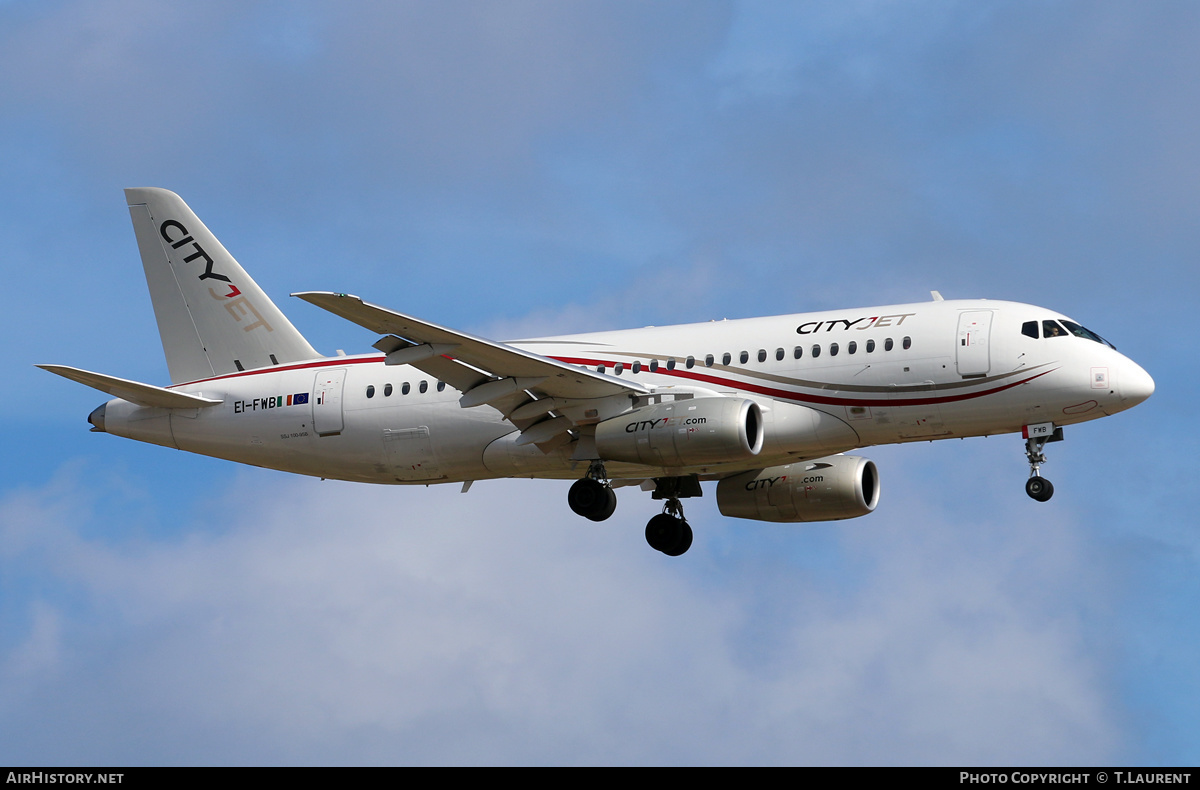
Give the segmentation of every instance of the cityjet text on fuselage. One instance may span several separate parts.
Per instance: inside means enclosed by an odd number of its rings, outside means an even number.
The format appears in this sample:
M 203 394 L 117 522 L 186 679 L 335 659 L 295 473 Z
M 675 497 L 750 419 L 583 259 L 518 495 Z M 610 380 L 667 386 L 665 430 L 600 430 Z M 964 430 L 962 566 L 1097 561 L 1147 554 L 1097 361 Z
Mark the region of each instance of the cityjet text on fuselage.
M 835 329 L 842 330 L 862 330 L 903 325 L 904 319 L 916 315 L 914 313 L 868 317 L 862 317 L 854 320 L 846 319 L 835 319 L 807 322 L 797 327 L 797 334 L 810 334 L 822 331 L 829 332 Z

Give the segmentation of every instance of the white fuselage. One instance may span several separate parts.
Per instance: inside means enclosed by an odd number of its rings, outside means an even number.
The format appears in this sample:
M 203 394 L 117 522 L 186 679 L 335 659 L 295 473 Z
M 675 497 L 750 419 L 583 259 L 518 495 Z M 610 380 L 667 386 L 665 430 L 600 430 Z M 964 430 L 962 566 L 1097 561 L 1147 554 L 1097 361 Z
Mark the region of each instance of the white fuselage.
M 1021 327 L 1064 317 L 1041 307 L 1008 302 L 959 300 L 617 331 L 519 341 L 510 345 L 562 361 L 639 382 L 661 395 L 731 395 L 753 399 L 762 408 L 766 442 L 753 458 L 664 472 L 715 477 L 877 444 L 1019 432 L 1025 425 L 1079 423 L 1129 408 L 1147 397 L 1154 384 L 1141 368 L 1106 344 L 1073 335 L 1030 337 Z M 386 366 L 383 354 L 326 358 L 235 373 L 170 388 L 223 401 L 218 407 L 190 409 L 145 408 L 117 399 L 106 404 L 102 419 L 106 432 L 239 462 L 314 476 L 375 483 L 430 483 L 518 476 L 576 478 L 582 473 L 568 446 L 545 453 L 533 444 L 519 445 L 517 427 L 488 405 L 462 408 L 458 391 L 407 365 Z M 608 469 L 614 479 L 664 475 L 663 468 L 614 463 Z M 622 413 L 638 405 L 629 395 L 599 405 L 602 416 Z

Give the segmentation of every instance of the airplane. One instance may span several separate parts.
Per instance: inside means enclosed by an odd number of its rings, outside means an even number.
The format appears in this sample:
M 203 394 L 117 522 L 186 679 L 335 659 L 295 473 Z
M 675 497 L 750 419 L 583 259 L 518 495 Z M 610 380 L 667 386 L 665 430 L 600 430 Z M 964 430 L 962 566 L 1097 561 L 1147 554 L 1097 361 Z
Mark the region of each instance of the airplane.
M 875 511 L 880 497 L 880 475 L 873 461 L 846 452 L 881 444 L 1021 433 L 1028 463 L 1027 495 L 1044 503 L 1054 488 L 1041 474 L 1045 444 L 1063 439 L 1063 427 L 1114 414 L 1145 401 L 1155 391 L 1152 377 L 1097 334 L 1051 309 L 1006 301 L 946 300 L 933 290 L 929 302 L 498 342 L 399 313 L 344 293 L 313 291 L 292 294 L 379 335 L 371 353 L 322 357 L 305 339 L 177 194 L 157 187 L 125 190 L 172 384 L 155 386 L 61 365 L 38 366 L 113 396 L 89 415 L 91 430 L 261 467 L 324 478 L 383 484 L 461 483 L 464 493 L 476 480 L 520 477 L 574 480 L 566 496 L 571 511 L 594 522 L 610 518 L 617 505 L 615 489 L 636 486 L 664 504 L 644 530 L 649 546 L 671 557 L 684 554 L 694 539 L 680 500 L 704 495 L 700 482 L 716 482 L 717 507 L 724 516 L 771 522 L 813 522 L 856 518 Z

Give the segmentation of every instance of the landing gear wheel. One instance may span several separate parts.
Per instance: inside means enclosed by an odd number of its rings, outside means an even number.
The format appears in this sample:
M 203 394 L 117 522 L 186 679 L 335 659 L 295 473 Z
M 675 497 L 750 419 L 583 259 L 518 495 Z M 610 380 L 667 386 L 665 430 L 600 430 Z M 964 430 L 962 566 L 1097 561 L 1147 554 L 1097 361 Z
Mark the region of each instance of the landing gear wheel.
M 663 550 L 663 553 L 673 557 L 682 555 L 691 547 L 693 540 L 693 532 L 689 525 L 686 521 L 680 520 L 680 537 L 678 542 L 675 547 L 669 550 Z
M 647 525 L 645 532 L 647 543 L 654 549 L 672 556 L 679 556 L 670 552 L 676 550 L 685 538 L 684 530 L 686 522 L 666 513 L 662 513 L 651 518 Z M 686 535 L 688 547 L 691 542 L 691 530 L 688 526 Z
M 616 496 L 612 488 L 592 478 L 584 478 L 575 482 L 571 487 L 568 494 L 568 504 L 574 513 L 594 521 L 603 521 L 610 517 L 615 510 L 617 502 Z
M 1025 488 L 1028 495 L 1037 501 L 1042 502 L 1048 501 L 1053 495 L 1054 489 L 1050 481 L 1039 476 L 1028 478 Z

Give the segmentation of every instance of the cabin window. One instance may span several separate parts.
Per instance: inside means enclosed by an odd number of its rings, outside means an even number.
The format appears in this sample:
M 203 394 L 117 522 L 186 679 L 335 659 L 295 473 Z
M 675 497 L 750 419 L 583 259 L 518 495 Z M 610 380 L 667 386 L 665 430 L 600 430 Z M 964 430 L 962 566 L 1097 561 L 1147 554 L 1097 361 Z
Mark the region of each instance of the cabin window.
M 366 389 L 366 397 L 369 399 L 374 397 L 375 393 L 375 385 L 368 385 Z
M 690 369 L 694 367 L 695 361 L 694 357 L 688 356 L 685 363 L 686 368 Z M 706 362 L 710 367 L 712 358 L 710 354 Z
M 606 366 L 604 365 L 598 365 L 597 367 L 597 371 L 603 375 L 606 371 Z
M 446 384 L 444 381 L 439 380 L 436 387 L 437 391 L 441 392 L 445 390 Z
M 614 371 L 615 375 L 622 375 L 624 368 L 624 364 L 621 362 L 617 362 L 614 367 Z
M 894 345 L 892 338 L 886 338 L 884 342 L 884 351 L 890 351 L 893 349 Z
M 712 367 L 715 361 L 715 357 L 711 354 L 707 354 L 705 358 L 705 367 Z
M 651 360 L 649 367 L 650 372 L 657 372 L 659 366 L 657 360 Z
M 725 352 L 722 357 L 722 365 L 729 365 L 732 358 L 730 352 Z
M 632 373 L 635 374 L 640 373 L 641 369 L 641 365 L 640 361 L 635 361 L 632 366 Z
M 407 395 L 411 392 L 411 387 L 408 382 L 404 382 L 401 389 L 402 395 Z
M 851 341 L 848 345 L 847 350 L 848 354 L 852 355 L 856 353 L 857 349 L 857 341 Z
M 749 355 L 747 351 L 741 351 L 739 357 L 741 365 L 747 363 L 749 358 Z
M 776 361 L 782 361 L 785 356 L 785 350 L 781 347 L 776 350 Z
M 829 352 L 831 356 L 836 356 L 839 351 L 839 344 L 835 342 L 836 343 L 831 343 Z
M 674 371 L 676 364 L 676 360 L 673 358 L 669 358 L 667 362 L 667 369 L 670 371 Z
M 907 336 L 903 337 L 902 345 L 904 350 L 909 350 L 911 347 L 911 337 Z
M 426 393 L 428 389 L 428 382 L 425 380 L 421 380 L 418 387 L 420 393 Z
M 765 362 L 767 357 L 767 353 L 765 349 L 760 349 L 757 356 L 759 363 Z
M 793 352 L 794 359 L 801 359 L 803 355 L 803 350 L 801 346 L 795 346 Z
M 865 350 L 868 353 L 872 353 L 875 349 L 876 345 L 874 339 L 868 339 L 866 343 Z
M 819 357 L 821 352 L 821 346 L 818 344 L 814 344 L 811 349 L 811 357 L 815 358 Z
M 1038 321 L 1027 321 L 1022 324 L 1021 333 L 1026 336 L 1035 339 L 1039 339 L 1038 325 Z
M 393 385 L 390 383 L 386 383 L 384 387 L 383 393 L 385 397 L 390 397 L 393 393 Z

